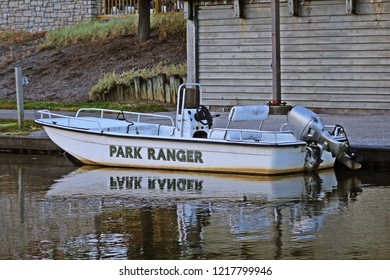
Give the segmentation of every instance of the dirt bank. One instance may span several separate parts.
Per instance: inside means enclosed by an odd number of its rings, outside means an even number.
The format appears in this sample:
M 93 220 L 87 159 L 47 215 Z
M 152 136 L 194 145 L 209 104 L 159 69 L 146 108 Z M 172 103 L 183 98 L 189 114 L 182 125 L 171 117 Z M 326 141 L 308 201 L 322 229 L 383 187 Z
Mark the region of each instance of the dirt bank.
M 151 67 L 159 63 L 174 64 L 186 61 L 186 45 L 182 38 L 172 37 L 161 39 L 156 34 L 152 34 L 152 39 L 140 45 L 134 35 L 88 43 L 82 43 L 69 46 L 60 49 L 48 50 L 37 52 L 37 45 L 40 40 L 17 45 L 0 45 L 0 100 L 15 99 L 15 67 L 22 67 L 23 75 L 28 77 L 29 84 L 24 87 L 25 100 L 59 101 L 68 102 L 83 102 L 88 100 L 88 92 L 92 86 L 96 84 L 102 74 L 115 72 L 120 73 L 133 69 Z

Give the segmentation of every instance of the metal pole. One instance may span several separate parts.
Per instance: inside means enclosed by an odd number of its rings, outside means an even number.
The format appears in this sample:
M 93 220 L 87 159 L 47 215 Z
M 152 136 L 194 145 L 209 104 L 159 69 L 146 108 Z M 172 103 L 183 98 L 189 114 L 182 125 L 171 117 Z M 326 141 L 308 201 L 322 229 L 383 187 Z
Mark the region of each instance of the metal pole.
M 279 0 L 271 0 L 271 8 L 272 30 L 272 72 L 273 88 L 272 86 L 273 92 L 273 99 L 270 105 L 281 105 L 281 80 L 280 47 L 280 5 Z
M 21 67 L 15 67 L 15 72 L 16 88 L 17 104 L 18 124 L 20 130 L 24 127 L 24 114 L 23 91 L 23 80 L 22 71 Z

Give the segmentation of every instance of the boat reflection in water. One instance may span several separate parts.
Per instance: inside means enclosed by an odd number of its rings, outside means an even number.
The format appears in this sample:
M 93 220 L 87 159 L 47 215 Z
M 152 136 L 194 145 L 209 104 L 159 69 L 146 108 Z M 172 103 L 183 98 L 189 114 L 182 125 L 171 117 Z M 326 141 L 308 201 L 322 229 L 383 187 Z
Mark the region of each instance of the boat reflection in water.
M 237 201 L 264 202 L 281 199 L 286 200 L 300 198 L 304 196 L 310 199 L 321 199 L 326 193 L 337 187 L 337 181 L 333 170 L 303 174 L 298 174 L 279 176 L 253 176 L 218 174 L 200 173 L 169 172 L 150 170 L 114 168 L 95 168 L 88 166 L 84 166 L 57 181 L 48 192 L 47 196 L 85 196 L 128 197 L 150 199 L 168 199 L 177 201 L 179 199 L 192 200 L 222 201 L 220 200 Z
M 59 232 L 66 232 L 73 236 L 61 246 L 68 252 L 74 252 L 66 258 L 157 259 L 262 259 L 359 258 L 359 256 L 335 255 L 336 250 L 347 251 L 341 247 L 357 246 L 348 242 L 356 240 L 350 238 L 337 244 L 332 241 L 339 236 L 323 225 L 329 224 L 330 217 L 342 214 L 351 199 L 350 193 L 359 183 L 354 178 L 339 183 L 333 170 L 327 170 L 319 173 L 290 175 L 281 177 L 239 176 L 198 173 L 179 173 L 132 169 L 83 167 L 58 180 L 47 193 L 46 200 L 51 209 L 65 208 L 67 216 L 73 220 L 65 225 L 58 219 Z M 81 225 L 80 214 L 85 212 L 93 215 L 93 222 L 89 221 Z M 351 234 L 342 232 L 340 240 Z M 78 228 L 72 235 L 72 227 Z M 346 218 L 347 223 L 355 221 Z

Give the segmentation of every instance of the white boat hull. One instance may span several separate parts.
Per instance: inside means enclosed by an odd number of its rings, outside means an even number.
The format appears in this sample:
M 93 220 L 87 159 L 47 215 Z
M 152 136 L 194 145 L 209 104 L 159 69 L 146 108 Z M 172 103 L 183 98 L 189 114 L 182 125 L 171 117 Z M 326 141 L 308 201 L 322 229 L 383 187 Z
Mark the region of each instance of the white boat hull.
M 192 139 L 168 137 L 161 137 L 130 135 L 122 135 L 70 129 L 46 125 L 45 129 L 49 137 L 62 149 L 83 163 L 93 165 L 176 170 L 185 170 L 247 174 L 266 174 L 270 175 L 303 171 L 305 166 L 306 146 L 304 142 L 280 144 L 261 145 L 254 143 L 250 144 L 206 139 Z M 328 153 L 324 151 L 323 160 L 318 169 L 330 168 L 334 166 L 335 159 Z

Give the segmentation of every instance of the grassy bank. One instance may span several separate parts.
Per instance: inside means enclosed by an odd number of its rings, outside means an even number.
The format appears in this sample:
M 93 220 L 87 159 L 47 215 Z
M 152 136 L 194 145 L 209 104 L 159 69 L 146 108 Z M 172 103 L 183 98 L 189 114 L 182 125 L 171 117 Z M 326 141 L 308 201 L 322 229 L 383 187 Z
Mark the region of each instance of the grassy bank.
M 138 15 L 129 15 L 128 17 L 106 20 L 99 20 L 97 19 L 86 22 L 82 22 L 71 26 L 45 32 L 38 32 L 34 33 L 22 31 L 0 31 L 0 46 L 24 43 L 40 39 L 38 46 L 38 50 L 57 48 L 72 44 L 87 42 L 93 42 L 99 40 L 104 40 L 112 38 L 117 38 L 123 36 L 136 35 L 138 27 Z M 160 39 L 169 35 L 179 36 L 185 40 L 186 30 L 186 23 L 183 12 L 151 14 L 151 29 L 158 31 Z M 8 54 L 1 54 L 4 56 Z
M 23 129 L 19 129 L 18 121 L 14 119 L 0 119 L 0 134 L 13 135 L 26 135 L 34 131 L 37 131 L 42 129 L 42 127 L 31 120 L 25 120 Z
M 133 35 L 137 33 L 138 25 L 138 15 L 130 15 L 129 17 L 107 20 L 93 20 L 89 22 L 81 23 L 68 27 L 48 32 L 45 37 L 44 41 L 40 46 L 40 48 L 55 48 L 82 42 L 92 42 L 98 40 L 102 40 L 110 38 L 115 38 L 128 35 Z M 186 32 L 186 25 L 183 13 L 179 13 L 165 13 L 156 15 L 154 14 L 151 15 L 151 29 L 159 31 L 160 37 L 162 37 L 169 35 L 181 36 L 184 40 Z
M 137 31 L 138 15 L 132 15 L 125 18 L 112 19 L 108 20 L 95 20 L 56 30 L 45 32 L 34 33 L 18 31 L 0 31 L 0 47 L 5 46 L 4 51 L 0 56 L 0 68 L 4 67 L 30 54 L 28 53 L 18 56 L 14 55 L 15 46 L 19 44 L 26 43 L 31 47 L 37 45 L 37 50 L 60 48 L 70 44 L 103 40 L 125 36 L 135 35 Z M 25 101 L 25 109 L 30 110 L 47 109 L 59 111 L 75 111 L 81 107 L 88 107 L 107 108 L 132 111 L 151 112 L 170 110 L 165 105 L 152 102 L 141 102 L 131 105 L 112 102 L 101 103 L 59 103 L 35 101 Z M 145 69 L 133 69 L 124 73 L 112 73 L 103 75 L 97 85 L 92 88 L 90 94 L 105 91 L 116 84 L 127 84 L 131 82 L 135 76 L 141 76 L 147 78 L 160 73 L 166 73 L 168 76 L 172 74 L 182 75 L 186 73 L 186 64 L 178 65 L 159 65 Z M 169 35 L 173 35 L 185 39 L 186 29 L 186 24 L 183 13 L 165 13 L 157 15 L 151 15 L 151 28 L 159 33 L 159 37 L 162 39 Z M 0 109 L 16 109 L 16 101 L 0 100 Z
M 99 102 L 77 103 L 50 102 L 44 101 L 24 101 L 24 106 L 25 110 L 37 110 L 46 109 L 54 111 L 61 111 L 76 112 L 80 108 L 100 108 L 120 110 L 126 111 L 145 112 L 143 113 L 152 112 L 161 112 L 166 111 L 170 109 L 164 104 L 159 103 L 155 102 L 148 102 L 148 101 L 133 103 L 133 104 L 114 102 Z M 10 109 L 15 110 L 17 107 L 16 101 L 10 100 L 2 100 L 0 103 L 0 109 Z

